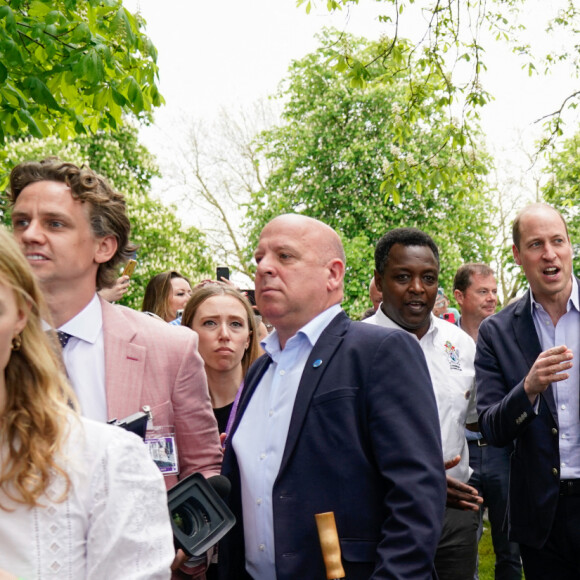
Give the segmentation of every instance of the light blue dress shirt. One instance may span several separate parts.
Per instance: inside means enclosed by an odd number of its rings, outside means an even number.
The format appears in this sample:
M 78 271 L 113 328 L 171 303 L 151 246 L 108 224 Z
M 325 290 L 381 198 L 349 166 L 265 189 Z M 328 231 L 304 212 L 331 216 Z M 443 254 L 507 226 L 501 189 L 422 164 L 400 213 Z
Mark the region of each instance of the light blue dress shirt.
M 580 361 L 580 313 L 577 280 L 573 277 L 572 292 L 567 304 L 567 311 L 554 326 L 550 317 L 540 303 L 536 302 L 530 288 L 532 315 L 541 346 L 543 351 L 556 346 L 565 345 L 574 353 L 573 366 L 567 371 L 569 375 L 568 379 L 551 384 L 556 404 L 558 414 L 559 434 L 560 468 L 562 479 L 575 479 L 580 478 L 580 421 L 579 417 Z
M 272 580 L 276 578 L 272 501 L 273 485 L 278 474 L 285 446 L 295 400 L 303 370 L 313 347 L 326 327 L 341 310 L 340 305 L 334 305 L 309 322 L 286 342 L 285 348 L 281 350 L 277 332 L 273 332 L 260 344 L 273 361 L 263 376 L 249 403 L 232 440 L 240 471 L 247 572 L 256 580 Z

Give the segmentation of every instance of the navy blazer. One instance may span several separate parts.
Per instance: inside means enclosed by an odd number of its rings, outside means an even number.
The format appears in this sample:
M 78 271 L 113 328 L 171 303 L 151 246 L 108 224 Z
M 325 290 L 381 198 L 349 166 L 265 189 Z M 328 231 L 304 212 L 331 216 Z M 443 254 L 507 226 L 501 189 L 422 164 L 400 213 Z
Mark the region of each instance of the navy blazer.
M 511 456 L 510 483 L 508 506 L 508 528 L 510 540 L 538 548 L 544 545 L 552 526 L 558 501 L 560 473 L 558 416 L 551 384 L 540 396 L 538 414 L 535 414 L 523 387 L 525 378 L 542 350 L 531 313 L 531 299 L 529 291 L 523 298 L 483 321 L 479 331 L 475 363 L 479 419 L 481 432 L 492 445 L 504 446 L 515 440 L 515 449 Z
M 346 576 L 350 580 L 374 578 L 418 580 L 432 578 L 433 560 L 441 531 L 446 495 L 439 422 L 432 385 L 422 350 L 415 338 L 405 332 L 350 321 L 343 311 L 333 319 L 317 341 L 305 366 L 296 397 L 280 469 L 273 488 L 273 507 L 277 580 L 304 580 L 326 578 L 314 515 L 332 510 L 335 515 Z M 230 504 L 238 520 L 236 526 L 220 544 L 219 571 L 221 579 L 236 580 L 246 577 L 239 469 L 231 443 L 226 450 L 221 472 L 232 481 Z M 251 367 L 230 437 L 235 440 L 235 429 L 271 360 L 264 355 Z M 312 364 L 318 359 L 323 362 L 319 367 Z

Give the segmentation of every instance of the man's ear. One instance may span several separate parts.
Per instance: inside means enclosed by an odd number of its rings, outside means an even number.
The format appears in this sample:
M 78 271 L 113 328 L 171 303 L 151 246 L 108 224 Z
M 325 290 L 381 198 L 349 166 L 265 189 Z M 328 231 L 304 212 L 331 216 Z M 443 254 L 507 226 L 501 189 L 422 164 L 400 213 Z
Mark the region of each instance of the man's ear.
M 115 254 L 117 250 L 118 246 L 117 239 L 113 235 L 109 235 L 104 237 L 97 240 L 97 247 L 95 251 L 95 262 L 100 264 L 108 262 Z
M 328 278 L 328 290 L 333 291 L 340 287 L 343 281 L 345 270 L 345 266 L 342 260 L 336 258 L 331 260 L 328 264 L 329 277 Z
M 519 253 L 519 251 L 515 245 L 516 244 L 512 245 L 512 250 L 514 258 L 515 261 L 517 265 L 521 266 L 521 261 Z
M 464 296 L 462 292 L 456 289 L 455 291 L 454 289 L 454 296 L 456 301 L 461 307 L 463 306 Z

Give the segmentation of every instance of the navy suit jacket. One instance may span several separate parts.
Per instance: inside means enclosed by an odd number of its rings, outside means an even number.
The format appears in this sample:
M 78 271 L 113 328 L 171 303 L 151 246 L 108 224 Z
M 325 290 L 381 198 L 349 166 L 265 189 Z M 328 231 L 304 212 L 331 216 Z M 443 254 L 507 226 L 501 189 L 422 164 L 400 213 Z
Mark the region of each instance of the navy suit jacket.
M 314 515 L 332 510 L 335 515 L 346 576 L 350 580 L 374 578 L 419 580 L 432 577 L 433 560 L 441 530 L 446 494 L 438 415 L 430 377 L 422 351 L 417 341 L 408 333 L 350 321 L 342 312 L 331 321 L 317 341 L 305 366 L 296 397 L 280 469 L 273 488 L 273 510 L 277 580 L 304 580 L 325 578 L 325 573 Z M 243 526 L 239 469 L 231 443 L 226 450 L 221 472 L 232 481 L 230 504 L 238 520 L 237 525 L 219 546 L 220 578 L 232 580 L 245 577 Z M 264 355 L 251 367 L 230 438 L 235 440 L 235 430 L 271 359 Z M 317 360 L 323 361 L 319 367 L 312 364 Z
M 515 449 L 511 456 L 510 483 L 508 507 L 508 524 L 510 540 L 537 548 L 542 547 L 546 541 L 554 520 L 558 500 L 560 472 L 558 418 L 552 386 L 540 395 L 538 414 L 536 415 L 524 390 L 524 379 L 542 350 L 531 313 L 531 300 L 529 291 L 523 298 L 483 321 L 479 331 L 475 363 L 480 430 L 486 439 L 493 445 L 502 447 L 515 440 Z

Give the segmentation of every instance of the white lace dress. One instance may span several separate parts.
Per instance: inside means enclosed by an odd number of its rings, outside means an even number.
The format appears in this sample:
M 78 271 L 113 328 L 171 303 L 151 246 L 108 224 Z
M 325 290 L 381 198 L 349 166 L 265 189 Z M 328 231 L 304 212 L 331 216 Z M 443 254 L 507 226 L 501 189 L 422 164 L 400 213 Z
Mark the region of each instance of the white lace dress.
M 57 481 L 49 488 L 49 497 L 42 500 L 43 507 L 31 509 L 18 504 L 9 504 L 14 511 L 0 511 L 0 568 L 12 573 L 25 580 L 57 579 L 62 580 L 145 580 L 170 579 L 170 567 L 174 554 L 165 487 L 162 476 L 150 458 L 146 447 L 138 437 L 119 428 L 76 417 L 70 421 L 70 431 L 63 460 L 72 481 L 72 491 L 64 502 L 56 502 L 64 486 L 63 481 Z M 7 504 L 5 496 L 1 495 L 3 505 Z

